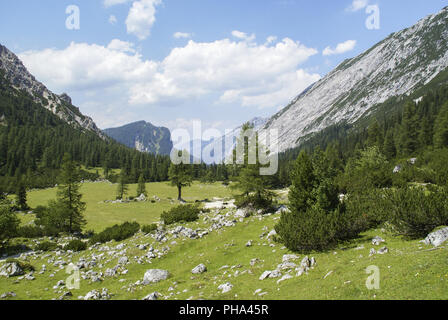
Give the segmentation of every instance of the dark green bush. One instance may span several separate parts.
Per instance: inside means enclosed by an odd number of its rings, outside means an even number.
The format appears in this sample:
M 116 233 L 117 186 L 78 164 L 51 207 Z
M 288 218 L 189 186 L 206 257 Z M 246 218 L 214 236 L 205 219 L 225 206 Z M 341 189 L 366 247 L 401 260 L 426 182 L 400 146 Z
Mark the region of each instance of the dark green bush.
M 115 225 L 106 229 L 98 234 L 94 234 L 90 239 L 90 243 L 104 243 L 113 240 L 117 241 L 121 241 L 127 239 L 131 237 L 140 230 L 140 225 L 136 222 L 126 222 L 120 225 Z
M 383 190 L 372 189 L 361 193 L 354 193 L 347 196 L 345 202 L 347 209 L 347 214 L 352 217 L 352 223 L 356 223 L 361 231 L 366 231 L 369 229 L 375 228 L 387 221 L 389 217 L 388 212 L 384 205 L 385 194 Z
M 331 248 L 336 244 L 336 240 L 335 215 L 334 213 L 328 213 L 318 208 L 314 207 L 304 212 L 299 213 L 287 212 L 282 213 L 279 223 L 274 227 L 280 240 L 289 250 L 306 253 L 314 250 L 321 251 Z
M 57 244 L 53 242 L 47 241 L 43 241 L 37 245 L 35 249 L 41 251 L 54 251 L 58 249 L 59 248 Z
M 44 229 L 38 226 L 22 226 L 17 229 L 17 231 L 18 237 L 27 238 L 38 238 L 43 237 L 48 235 L 50 235 L 46 233 Z
M 144 233 L 148 234 L 153 232 L 157 230 L 158 227 L 157 224 L 152 224 L 148 225 L 145 225 L 141 227 L 141 231 Z
M 420 187 L 413 187 L 411 188 L 402 188 L 395 190 L 390 190 L 386 191 L 385 206 L 385 210 L 390 211 L 390 221 L 395 231 L 399 234 L 413 239 L 427 237 L 425 236 L 437 227 L 448 224 L 448 192 L 446 188 L 429 187 L 427 189 Z
M 199 218 L 200 208 L 196 205 L 182 205 L 175 207 L 168 211 L 162 213 L 161 218 L 163 222 L 167 225 L 173 224 L 179 222 L 190 222 L 195 221 Z
M 76 239 L 71 241 L 64 247 L 64 250 L 68 251 L 69 250 L 76 252 L 83 251 L 87 249 L 87 243 L 84 242 Z

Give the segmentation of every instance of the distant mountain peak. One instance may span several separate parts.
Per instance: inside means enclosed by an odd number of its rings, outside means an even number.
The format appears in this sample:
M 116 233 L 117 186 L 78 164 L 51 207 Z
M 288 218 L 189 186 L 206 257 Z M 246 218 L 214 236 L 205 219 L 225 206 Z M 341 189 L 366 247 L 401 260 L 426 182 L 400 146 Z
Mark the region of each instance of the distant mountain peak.
M 144 152 L 163 155 L 169 155 L 173 146 L 169 129 L 162 127 L 157 127 L 150 123 L 145 121 L 138 121 L 116 128 L 111 128 L 103 130 L 105 134 L 115 140 L 129 147 L 134 148 L 141 152 Z

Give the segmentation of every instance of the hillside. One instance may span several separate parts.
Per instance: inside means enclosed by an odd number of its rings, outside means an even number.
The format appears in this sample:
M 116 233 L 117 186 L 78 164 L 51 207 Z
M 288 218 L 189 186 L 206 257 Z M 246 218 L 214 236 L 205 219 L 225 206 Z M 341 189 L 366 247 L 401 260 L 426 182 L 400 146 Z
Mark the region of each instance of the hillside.
M 279 130 L 278 146 L 280 152 L 300 145 L 310 134 L 318 132 L 330 126 L 342 123 L 353 123 L 368 115 L 374 106 L 378 105 L 395 96 L 408 96 L 430 82 L 448 67 L 448 6 L 436 14 L 426 17 L 410 28 L 394 33 L 359 56 L 345 61 L 326 76 L 313 85 L 291 102 L 288 106 L 272 117 L 261 131 L 264 134 L 274 128 Z
M 66 94 L 59 96 L 52 93 L 27 72 L 20 60 L 4 47 L 0 47 L 0 191 L 14 192 L 18 181 L 24 179 L 30 188 L 54 186 L 57 182 L 57 177 L 63 154 L 67 153 L 71 154 L 72 158 L 86 167 L 100 167 L 107 171 L 112 168 L 125 168 L 130 176 L 131 182 L 138 179 L 139 175 L 143 172 L 145 179 L 152 181 L 166 180 L 169 163 L 169 158 L 142 153 L 122 145 L 107 137 L 99 130 L 91 119 L 81 114 L 78 109 L 71 104 L 70 99 Z M 84 171 L 83 178 L 88 179 L 95 179 L 95 175 Z
M 82 114 L 77 107 L 73 106 L 71 99 L 66 93 L 58 95 L 49 90 L 40 82 L 36 80 L 34 76 L 30 74 L 18 57 L 4 46 L 0 44 L 0 68 L 3 72 L 2 75 L 11 85 L 14 89 L 25 92 L 31 96 L 34 102 L 41 105 L 61 119 L 75 128 L 78 128 L 93 132 L 103 138 L 103 134 L 97 127 L 92 119 Z

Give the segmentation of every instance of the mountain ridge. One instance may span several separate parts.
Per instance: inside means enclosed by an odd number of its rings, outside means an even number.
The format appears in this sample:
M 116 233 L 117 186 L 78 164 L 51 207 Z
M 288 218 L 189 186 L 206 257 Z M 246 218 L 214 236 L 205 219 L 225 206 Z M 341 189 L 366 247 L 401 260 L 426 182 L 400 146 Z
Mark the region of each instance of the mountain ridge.
M 367 115 L 374 106 L 383 102 L 393 96 L 408 95 L 429 82 L 448 67 L 448 6 L 437 13 L 423 18 L 413 26 L 391 34 L 386 38 L 356 57 L 344 61 L 324 77 L 299 95 L 286 107 L 271 117 L 267 123 L 260 131 L 260 135 L 267 135 L 270 129 L 279 129 L 279 135 L 277 142 L 279 153 L 299 146 L 304 137 L 320 131 L 332 125 L 346 121 L 352 123 Z
M 19 90 L 23 90 L 32 96 L 35 102 L 40 104 L 45 108 L 66 122 L 75 127 L 81 128 L 95 133 L 104 139 L 104 135 L 91 118 L 82 114 L 77 107 L 74 106 L 70 97 L 65 93 L 58 95 L 52 92 L 42 83 L 37 80 L 27 69 L 17 55 L 1 44 L 0 45 L 0 70 L 4 71 L 4 76 L 10 83 L 13 88 Z

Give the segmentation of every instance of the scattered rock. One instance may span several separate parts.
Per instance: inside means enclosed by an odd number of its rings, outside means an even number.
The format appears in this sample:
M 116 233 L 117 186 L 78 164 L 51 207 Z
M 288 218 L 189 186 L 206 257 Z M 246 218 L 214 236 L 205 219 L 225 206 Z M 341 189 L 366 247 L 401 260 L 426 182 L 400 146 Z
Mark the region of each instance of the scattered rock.
M 385 254 L 389 252 L 389 249 L 386 247 L 382 247 L 384 248 L 379 249 L 377 253 L 380 254 Z
M 201 274 L 207 271 L 207 269 L 205 265 L 203 264 L 201 264 L 197 266 L 191 271 L 194 274 Z
M 285 275 L 280 279 L 277 281 L 277 285 L 278 284 L 286 280 L 293 278 L 291 275 L 287 274 Z
M 245 218 L 250 217 L 251 214 L 249 210 L 247 209 L 238 209 L 235 214 L 234 217 L 237 218 Z
M 245 246 L 247 247 L 251 247 L 253 244 L 252 240 L 249 240 L 246 244 Z
M 142 300 L 151 301 L 158 300 L 158 299 L 160 296 L 161 295 L 157 292 L 154 292 L 144 297 Z
M 325 279 L 333 273 L 333 271 L 329 271 L 324 277 L 323 279 Z
M 165 280 L 169 277 L 169 272 L 165 270 L 155 269 L 149 269 L 151 270 L 147 270 L 144 276 L 142 285 L 147 285 L 151 283 L 156 283 Z
M 108 300 L 112 297 L 111 296 L 109 293 L 108 289 L 104 288 L 101 291 L 97 290 L 93 290 L 87 293 L 83 298 L 83 300 Z
M 226 282 L 228 283 L 222 284 L 218 287 L 218 291 L 219 289 L 223 294 L 228 292 L 232 290 L 233 286 L 230 282 Z
M 269 277 L 272 272 L 273 271 L 264 271 L 260 277 L 259 276 L 259 280 L 263 280 Z
M 425 238 L 424 243 L 428 245 L 432 244 L 433 246 L 437 247 L 444 243 L 444 242 L 448 240 L 448 227 L 441 229 L 432 233 L 431 233 Z
M 385 240 L 378 236 L 377 236 L 373 238 L 372 241 L 372 245 L 378 246 L 379 245 L 384 242 L 385 242 Z
M 0 299 L 3 299 L 16 297 L 16 294 L 13 292 L 9 292 L 2 294 L 0 297 Z
M 1 267 L 0 272 L 0 276 L 11 277 L 20 276 L 24 274 L 24 272 L 20 266 L 17 262 L 10 262 L 12 263 L 7 263 Z
M 287 254 L 283 256 L 282 261 L 283 262 L 288 262 L 292 260 L 296 260 L 300 257 L 294 254 Z

